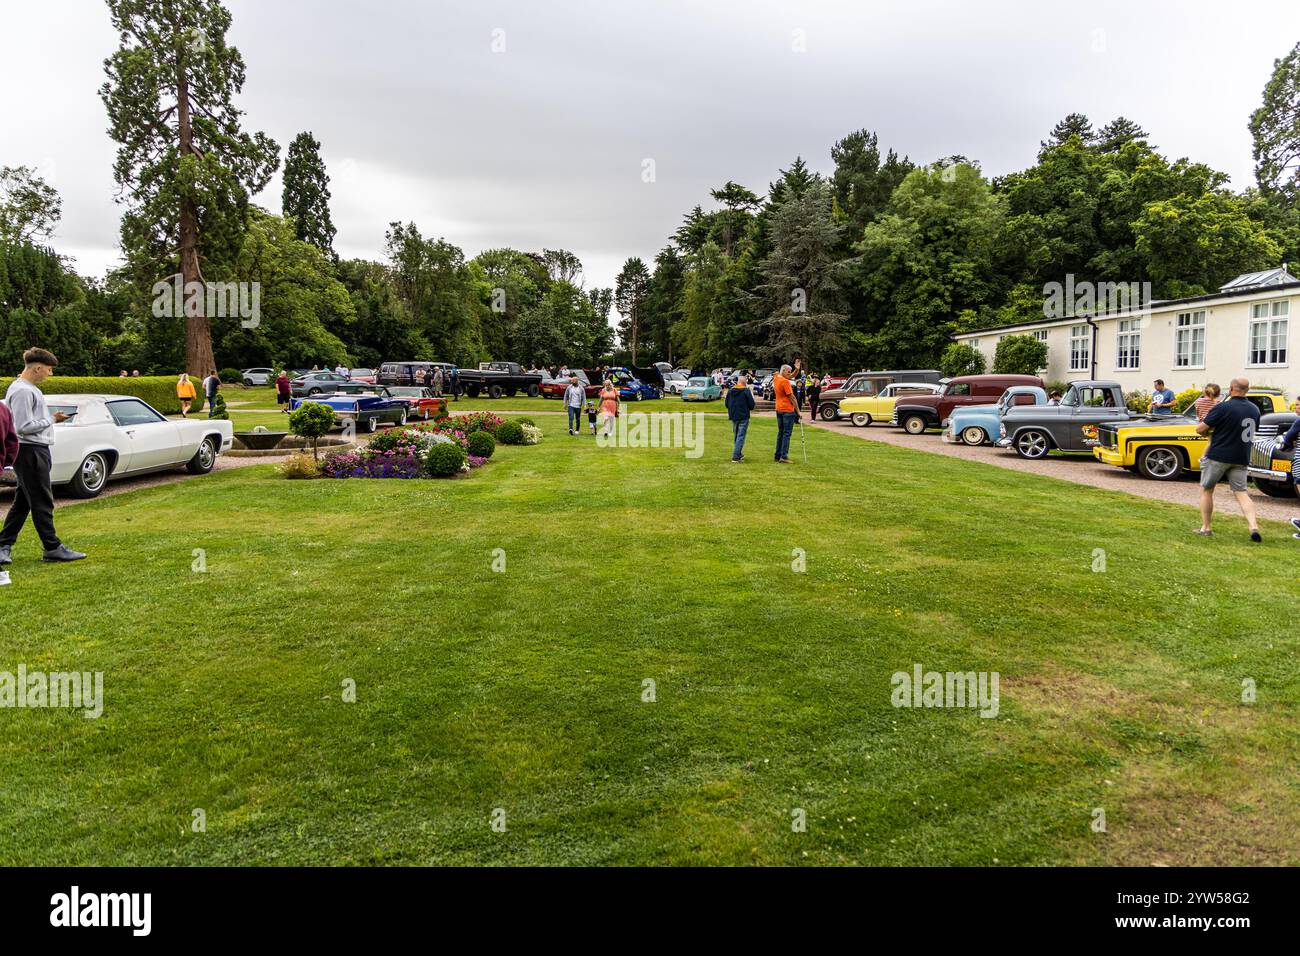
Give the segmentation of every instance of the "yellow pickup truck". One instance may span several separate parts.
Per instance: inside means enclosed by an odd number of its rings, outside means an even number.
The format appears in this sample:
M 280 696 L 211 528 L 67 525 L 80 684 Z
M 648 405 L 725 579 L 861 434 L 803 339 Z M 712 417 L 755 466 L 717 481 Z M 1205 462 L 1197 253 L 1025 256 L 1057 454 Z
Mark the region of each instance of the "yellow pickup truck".
M 1175 480 L 1188 471 L 1199 472 L 1201 459 L 1208 447 L 1209 438 L 1196 433 L 1198 421 L 1194 404 L 1181 415 L 1149 416 L 1133 420 L 1104 423 L 1098 426 L 1097 443 L 1093 448 L 1093 454 L 1101 463 L 1125 468 L 1153 480 Z M 1246 396 L 1259 408 L 1261 415 L 1287 411 L 1286 398 L 1279 389 L 1253 389 Z

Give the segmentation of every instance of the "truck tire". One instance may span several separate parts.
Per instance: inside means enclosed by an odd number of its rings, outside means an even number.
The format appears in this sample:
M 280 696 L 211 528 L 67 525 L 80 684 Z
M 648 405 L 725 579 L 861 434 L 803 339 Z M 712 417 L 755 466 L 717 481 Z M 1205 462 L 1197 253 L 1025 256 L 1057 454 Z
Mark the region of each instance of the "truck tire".
M 821 404 L 819 411 L 820 419 L 828 422 L 837 420 L 839 413 L 838 404 L 833 402 Z
M 1039 460 L 1046 457 L 1052 449 L 1053 442 L 1047 432 L 1041 429 L 1029 428 L 1017 433 L 1012 443 L 1017 455 L 1027 460 Z
M 1169 481 L 1178 479 L 1183 474 L 1185 467 L 1181 453 L 1178 449 L 1168 446 L 1151 446 L 1140 449 L 1136 463 L 1139 474 L 1151 480 Z
M 498 384 L 493 384 L 488 387 L 488 393 L 490 398 L 495 399 L 501 398 L 505 390 Z
M 1268 479 L 1254 478 L 1256 487 L 1264 494 L 1270 497 L 1280 498 L 1295 497 L 1297 493 L 1295 484 L 1290 481 L 1281 481 Z
M 506 397 L 511 398 L 515 397 L 517 393 L 517 389 L 512 387 L 511 388 L 507 388 L 505 393 Z
M 905 414 L 899 423 L 905 433 L 915 436 L 923 434 L 926 431 L 928 424 L 924 416 L 917 414 Z
M 533 384 L 528 386 L 527 393 L 528 397 L 535 398 L 540 394 L 540 388 L 538 384 Z
M 853 425 L 859 427 L 871 426 L 872 420 L 871 414 L 856 412 L 851 414 L 850 420 Z
M 479 387 L 476 385 L 469 385 L 466 389 L 466 393 L 469 398 L 477 398 L 479 395 Z
M 986 435 L 983 428 L 979 426 L 968 426 L 962 430 L 960 437 L 965 444 L 975 446 L 982 445 L 986 440 Z

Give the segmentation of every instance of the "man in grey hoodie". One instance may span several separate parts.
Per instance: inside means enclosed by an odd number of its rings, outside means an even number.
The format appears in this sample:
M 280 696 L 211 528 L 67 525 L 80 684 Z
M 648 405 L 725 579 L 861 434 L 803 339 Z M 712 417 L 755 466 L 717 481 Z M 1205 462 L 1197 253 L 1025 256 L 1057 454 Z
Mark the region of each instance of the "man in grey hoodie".
M 570 375 L 569 382 L 564 394 L 564 403 L 567 407 L 569 435 L 581 435 L 581 416 L 586 396 L 584 388 L 579 384 L 577 375 Z

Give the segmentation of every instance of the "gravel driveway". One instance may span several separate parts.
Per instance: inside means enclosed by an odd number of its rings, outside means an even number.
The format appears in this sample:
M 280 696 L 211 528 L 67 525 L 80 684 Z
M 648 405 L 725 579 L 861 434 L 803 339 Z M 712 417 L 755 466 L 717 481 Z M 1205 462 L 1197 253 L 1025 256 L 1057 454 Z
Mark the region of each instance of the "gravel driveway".
M 886 424 L 856 427 L 846 421 L 818 422 L 818 427 L 863 439 L 927 452 L 983 462 L 1007 469 L 1054 477 L 1085 485 L 1123 492 L 1151 499 L 1182 504 L 1195 508 L 1199 506 L 1199 486 L 1193 475 L 1171 482 L 1153 481 L 1122 469 L 1101 464 L 1090 456 L 1054 454 L 1040 461 L 1025 461 L 1013 452 L 990 445 L 970 446 L 943 442 L 937 431 L 914 437 Z M 1300 514 L 1300 503 L 1295 499 L 1276 499 L 1265 496 L 1252 487 L 1250 493 L 1260 519 L 1285 521 Z M 1216 490 L 1215 513 L 1240 516 L 1240 510 L 1224 483 Z

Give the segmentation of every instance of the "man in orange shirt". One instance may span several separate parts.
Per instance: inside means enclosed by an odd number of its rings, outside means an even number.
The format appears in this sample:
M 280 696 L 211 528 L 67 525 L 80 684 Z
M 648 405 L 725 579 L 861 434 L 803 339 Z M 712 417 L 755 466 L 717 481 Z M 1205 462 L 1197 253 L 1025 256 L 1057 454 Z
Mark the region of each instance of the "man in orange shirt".
M 794 392 L 790 377 L 793 369 L 786 363 L 773 378 L 773 387 L 778 427 L 778 434 L 774 460 L 779 463 L 791 463 L 788 456 L 790 443 L 795 423 L 800 417 L 796 406 Z

